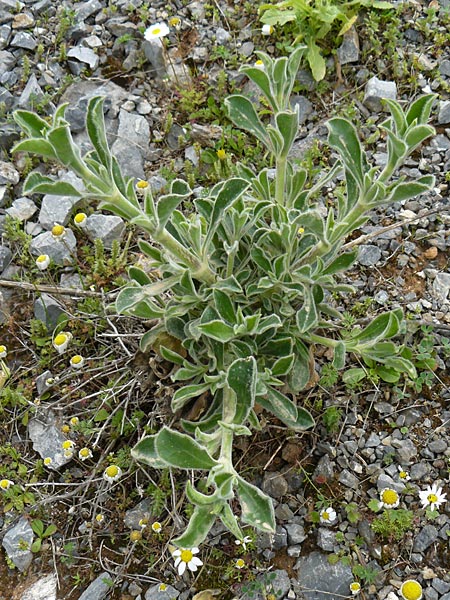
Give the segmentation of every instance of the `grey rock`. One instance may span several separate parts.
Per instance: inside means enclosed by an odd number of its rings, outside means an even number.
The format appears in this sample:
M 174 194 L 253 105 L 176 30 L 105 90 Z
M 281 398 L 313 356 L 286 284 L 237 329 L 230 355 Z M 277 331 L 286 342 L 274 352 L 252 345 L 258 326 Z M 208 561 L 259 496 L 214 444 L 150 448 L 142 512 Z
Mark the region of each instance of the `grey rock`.
M 437 592 L 431 587 L 427 587 L 426 589 L 425 587 L 424 594 L 425 600 L 438 600 L 439 596 Z
M 414 552 L 423 552 L 432 544 L 438 539 L 438 531 L 436 527 L 429 524 L 424 526 L 414 540 L 413 549 Z
M 449 124 L 450 122 L 450 100 L 445 100 L 447 101 L 441 101 L 439 104 L 439 110 L 437 122 L 441 125 Z
M 392 446 L 396 448 L 396 459 L 400 465 L 409 465 L 413 463 L 417 454 L 417 449 L 413 442 L 408 439 L 403 440 L 392 440 Z
M 173 587 L 174 586 L 167 585 L 164 591 L 159 591 L 160 584 L 156 584 L 148 589 L 144 596 L 145 600 L 170 600 L 178 598 L 180 592 Z
M 92 15 L 95 14 L 101 10 L 103 6 L 99 0 L 88 0 L 87 2 L 81 3 L 75 3 L 74 8 L 76 15 L 76 21 L 83 21 Z
M 444 453 L 447 449 L 448 445 L 445 439 L 439 439 L 431 442 L 427 445 L 428 449 L 435 454 L 437 454 Z
M 438 134 L 431 139 L 430 143 L 430 147 L 434 148 L 440 151 L 449 149 L 450 147 L 450 141 L 447 136 L 442 134 Z
M 47 370 L 37 377 L 35 381 L 37 393 L 40 396 L 52 388 L 53 384 L 48 382 L 54 379 L 51 371 Z
M 262 490 L 267 494 L 273 498 L 279 498 L 285 495 L 288 491 L 288 484 L 286 480 L 282 474 L 277 472 L 266 472 L 263 479 L 262 486 Z
M 284 526 L 287 532 L 288 536 L 288 542 L 290 545 L 301 544 L 307 537 L 304 530 L 304 526 L 294 523 L 289 523 Z
M 29 548 L 33 541 L 34 536 L 33 531 L 28 521 L 25 517 L 21 517 L 17 523 L 17 524 L 7 531 L 3 539 L 2 544 L 9 558 L 21 572 L 25 571 L 30 565 L 34 556 L 31 551 L 23 548 L 25 543 Z
M 444 594 L 450 591 L 450 583 L 443 580 L 439 578 L 434 578 L 432 581 L 432 585 L 434 589 L 438 591 L 440 594 Z
M 100 239 L 106 248 L 111 248 L 114 240 L 120 240 L 122 237 L 125 230 L 125 223 L 120 217 L 111 215 L 93 214 L 87 218 L 84 231 L 91 240 Z
M 10 110 L 13 106 L 15 101 L 14 97 L 7 89 L 2 86 L 0 86 L 0 102 L 3 107 L 7 110 Z
M 97 577 L 81 595 L 78 600 L 102 600 L 108 595 L 111 590 L 111 584 L 112 582 L 111 575 L 106 572 L 104 572 Z
M 448 299 L 450 290 L 450 273 L 439 272 L 434 279 L 431 292 L 432 296 L 440 302 L 444 302 Z
M 311 102 L 305 96 L 301 95 L 295 95 L 291 97 L 291 105 L 293 109 L 297 108 L 299 116 L 299 124 L 303 124 L 307 120 L 308 116 L 313 113 L 313 106 Z
M 166 56 L 161 39 L 157 38 L 158 39 L 146 40 L 143 43 L 143 48 L 145 57 L 152 66 L 152 75 L 155 77 L 164 78 L 167 74 Z
M 370 523 L 365 519 L 363 519 L 358 522 L 358 532 L 360 536 L 364 539 L 368 546 L 372 546 L 374 542 L 375 538 L 375 533 L 371 527 Z
M 10 72 L 14 68 L 17 59 L 15 57 L 11 52 L 4 50 L 0 50 L 0 75 Z M 450 105 L 450 101 L 448 104 Z
M 191 161 L 194 166 L 198 166 L 199 162 L 199 156 L 198 152 L 195 147 L 196 146 L 188 146 L 185 150 L 184 155 L 185 153 L 185 159 Z
M 319 478 L 329 480 L 333 479 L 334 475 L 334 464 L 331 460 L 329 455 L 325 454 L 320 458 L 318 463 L 314 471 L 313 475 L 313 479 L 316 480 Z
M 326 527 L 320 527 L 317 532 L 317 545 L 323 550 L 327 552 L 332 552 L 336 543 L 336 533 L 328 528 Z
M 21 108 L 31 108 L 43 98 L 44 94 L 41 88 L 38 83 L 37 79 L 34 73 L 32 73 L 29 78 L 25 87 L 19 99 L 18 103 Z
M 50 231 L 42 233 L 35 237 L 30 244 L 30 251 L 34 256 L 38 256 L 42 254 L 47 254 L 53 261 L 56 265 L 68 265 L 72 264 L 76 256 L 76 240 L 74 234 L 70 229 L 66 229 L 66 234 L 62 240 L 55 240 Z
M 270 572 L 257 575 L 255 589 L 244 593 L 240 596 L 240 600 L 265 600 L 269 595 L 273 595 L 276 600 L 280 600 L 285 597 L 291 588 L 291 582 L 288 573 L 283 570 L 277 570 Z
M 155 176 L 150 177 L 149 182 L 152 192 L 157 193 L 161 192 L 162 189 L 166 187 L 168 183 L 166 179 L 160 175 L 153 175 Z
M 180 144 L 179 142 L 180 138 L 184 138 L 186 133 L 185 129 L 176 123 L 174 123 L 171 127 L 166 137 L 166 141 L 170 149 L 174 150 L 178 149 Z
M 62 448 L 62 444 L 66 439 L 62 433 L 55 414 L 53 411 L 47 409 L 38 412 L 37 415 L 30 420 L 28 426 L 28 432 L 33 444 L 33 448 L 43 459 L 50 456 L 52 463 L 45 468 L 56 470 L 68 463 L 72 459 L 65 456 Z
M 187 8 L 191 15 L 194 19 L 201 20 L 205 18 L 205 9 L 204 2 L 202 1 L 195 1 L 188 4 Z
M 12 258 L 12 253 L 10 249 L 8 247 L 0 245 L 0 272 L 2 272 L 8 267 L 11 262 Z
M 374 76 L 367 82 L 363 102 L 366 107 L 375 112 L 383 111 L 382 99 L 396 99 L 397 89 L 395 82 L 383 81 Z
M 381 290 L 375 294 L 374 299 L 378 304 L 383 305 L 387 303 L 389 299 L 389 295 L 385 290 Z
M 381 440 L 379 436 L 374 432 L 372 432 L 364 445 L 369 448 L 374 448 L 379 446 L 381 442 Z
M 343 40 L 341 46 L 337 50 L 337 54 L 339 62 L 342 65 L 359 61 L 359 40 L 358 35 L 354 27 L 353 27 L 343 35 Z
M 105 23 L 105 27 L 116 37 L 120 37 L 126 35 L 135 35 L 137 29 L 137 25 L 128 20 L 127 21 L 127 17 L 115 17 L 110 19 Z
M 418 481 L 423 479 L 429 475 L 431 468 L 429 464 L 425 462 L 417 462 L 410 467 L 409 472 L 410 477 L 412 481 Z
M 329 564 L 327 555 L 317 552 L 312 552 L 309 556 L 300 558 L 295 565 L 295 569 L 298 570 L 298 580 L 293 582 L 293 590 L 298 596 L 307 600 L 339 600 L 343 597 L 348 597 L 349 593 L 349 586 L 354 578 L 350 567 L 339 562 L 333 565 Z
M 363 245 L 365 244 L 359 246 L 358 261 L 362 266 L 372 266 L 378 263 L 381 258 L 381 251 L 379 247 L 374 245 Z
M 349 471 L 346 469 L 344 469 L 339 476 L 339 477 L 338 481 L 347 487 L 351 488 L 352 489 L 357 489 L 359 486 L 359 479 Z
M 148 147 L 150 139 L 150 130 L 148 121 L 144 116 L 133 113 L 130 113 L 125 110 L 121 109 L 119 115 L 119 125 L 117 133 L 117 138 L 112 147 L 112 152 L 116 157 L 120 165 L 127 175 L 139 178 L 145 178 L 143 166 L 148 153 Z
M 19 182 L 20 178 L 20 174 L 19 173 L 11 162 L 0 161 L 0 185 L 15 185 Z
M 6 213 L 11 217 L 18 220 L 23 221 L 30 219 L 34 214 L 37 210 L 36 204 L 30 199 L 26 197 L 21 197 L 13 202 L 10 208 L 6 209 Z
M 250 57 L 253 53 L 255 48 L 254 43 L 250 41 L 245 41 L 239 49 L 239 53 L 245 57 Z
M 32 14 L 25 12 L 20 12 L 15 15 L 12 24 L 12 28 L 17 30 L 20 29 L 26 29 L 31 27 L 35 24 L 35 20 Z
M 68 58 L 73 58 L 77 60 L 82 63 L 88 64 L 91 70 L 95 70 L 98 66 L 99 62 L 99 57 L 92 49 L 81 46 L 77 46 L 70 49 L 67 53 Z
M 34 314 L 35 318 L 43 322 L 49 331 L 53 331 L 58 323 L 59 318 L 65 311 L 61 304 L 53 297 L 47 294 L 43 293 L 40 298 L 36 298 L 34 305 Z
M 140 529 L 139 521 L 144 518 L 148 517 L 151 512 L 151 507 L 152 503 L 151 499 L 147 498 L 137 504 L 134 508 L 127 510 L 124 516 L 124 521 L 125 525 L 131 529 Z
M 19 129 L 16 124 L 3 122 L 0 119 L 0 149 L 4 150 L 8 153 L 15 142 L 19 140 L 20 136 Z M 1 204 L 1 198 L 0 199 L 0 206 Z M 0 195 L 1 196 L 1 191 Z
M 215 31 L 216 40 L 217 44 L 222 45 L 226 43 L 231 38 L 231 34 L 227 31 L 221 27 L 217 27 Z
M 20 600 L 56 600 L 56 596 L 57 580 L 55 574 L 50 574 L 41 578 L 30 586 L 22 595 Z
M 11 32 L 12 30 L 10 26 L 11 25 L 5 24 L 4 25 L 0 25 L 0 50 L 4 49 L 7 46 L 11 36 Z
M 385 473 L 381 473 L 378 477 L 377 482 L 377 487 L 378 491 L 388 488 L 392 489 L 400 493 L 404 491 L 405 485 L 400 480 L 395 480 Z
M 33 35 L 27 32 L 19 31 L 14 36 L 12 41 L 10 45 L 13 47 L 21 48 L 32 51 L 36 48 L 37 44 L 36 40 Z
M 276 551 L 286 547 L 288 545 L 287 538 L 287 531 L 283 526 L 277 525 L 275 534 L 262 533 L 258 535 L 257 542 L 257 547 L 260 552 L 266 549 L 270 549 Z
M 74 209 L 80 202 L 79 198 L 72 196 L 60 196 L 47 194 L 43 198 L 38 220 L 42 227 L 50 231 L 55 223 L 63 225 L 67 225 Z M 81 180 L 71 172 L 69 172 L 58 178 L 62 181 L 72 184 L 78 190 L 83 190 L 83 184 Z

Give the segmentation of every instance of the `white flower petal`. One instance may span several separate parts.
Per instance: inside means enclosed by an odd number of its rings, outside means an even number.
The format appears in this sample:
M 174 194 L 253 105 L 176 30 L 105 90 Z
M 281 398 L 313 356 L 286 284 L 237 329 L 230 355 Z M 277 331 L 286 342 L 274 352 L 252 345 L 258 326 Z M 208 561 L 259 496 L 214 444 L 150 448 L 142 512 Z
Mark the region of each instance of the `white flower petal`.
M 189 565 L 194 564 L 198 566 L 202 566 L 203 564 L 203 562 L 197 557 L 193 557 L 189 563 L 188 563 Z
M 193 572 L 197 571 L 197 567 L 193 561 L 192 559 L 189 563 L 187 563 L 188 568 Z
M 186 563 L 181 561 L 178 567 L 178 572 L 180 576 L 185 572 L 186 568 Z

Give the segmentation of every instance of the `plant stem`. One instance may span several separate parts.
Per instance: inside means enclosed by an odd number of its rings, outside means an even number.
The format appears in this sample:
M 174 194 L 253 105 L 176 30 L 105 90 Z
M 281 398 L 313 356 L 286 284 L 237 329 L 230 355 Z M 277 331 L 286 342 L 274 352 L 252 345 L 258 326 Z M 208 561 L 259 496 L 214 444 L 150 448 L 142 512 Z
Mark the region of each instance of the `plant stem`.
M 233 439 L 234 435 L 232 430 L 222 428 L 222 438 L 220 455 L 219 460 L 225 467 L 227 471 L 234 472 L 232 460 Z M 232 389 L 227 384 L 223 389 L 223 396 L 222 419 L 225 423 L 232 423 L 235 415 L 236 405 L 236 398 Z
M 284 202 L 285 184 L 286 175 L 287 157 L 277 157 L 276 165 L 275 198 L 278 205 L 284 206 Z

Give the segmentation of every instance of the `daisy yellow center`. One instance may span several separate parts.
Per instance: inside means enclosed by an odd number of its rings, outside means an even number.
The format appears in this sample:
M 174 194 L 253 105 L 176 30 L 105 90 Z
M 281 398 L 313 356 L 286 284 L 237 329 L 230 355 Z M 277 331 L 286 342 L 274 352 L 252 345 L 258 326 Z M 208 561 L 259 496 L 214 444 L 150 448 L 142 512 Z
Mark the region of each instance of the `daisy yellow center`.
M 73 364 L 78 364 L 82 361 L 82 357 L 79 355 L 74 355 L 71 360 Z
M 356 582 L 353 582 L 350 586 L 351 591 L 358 591 L 360 588 L 360 584 Z
M 3 480 L 0 481 L 0 487 L 3 489 L 8 489 L 10 484 L 8 480 L 3 479 Z
M 99 523 L 103 521 L 104 520 L 104 516 L 101 514 L 97 514 L 95 518 L 98 523 L 99 521 Z
M 427 496 L 427 499 L 430 504 L 432 503 L 436 503 L 438 501 L 438 497 L 434 494 L 432 493 Z
M 47 256 L 45 255 L 41 255 L 37 258 L 37 262 L 41 263 L 46 261 L 47 260 Z
M 160 28 L 156 28 L 153 30 L 153 34 L 155 35 L 159 35 L 161 33 L 161 29 Z
M 159 586 L 158 590 L 161 591 L 166 591 L 167 587 L 167 585 L 163 583 L 162 582 Z
M 263 61 L 260 59 L 258 59 L 255 63 L 255 64 L 261 66 L 259 65 L 263 65 Z
M 236 564 L 237 567 L 240 568 L 244 567 L 245 565 L 245 563 L 243 559 L 237 559 Z
M 52 459 L 49 457 L 45 457 L 43 463 L 44 461 L 44 465 L 48 465 L 52 463 Z
M 67 336 L 64 334 L 60 334 L 55 337 L 54 342 L 56 345 L 60 345 L 64 344 L 67 340 Z
M 410 581 L 406 582 L 402 585 L 401 592 L 403 596 L 406 600 L 419 600 L 422 595 L 422 588 L 420 584 L 416 581 Z
M 64 433 L 69 433 L 70 429 L 71 428 L 67 425 L 63 425 L 61 428 L 61 431 Z
M 64 233 L 65 229 L 64 226 L 60 225 L 55 225 L 52 229 L 52 234 L 55 236 L 60 236 Z
M 80 450 L 80 455 L 83 457 L 88 457 L 90 454 L 90 450 L 88 448 L 84 448 Z
M 110 466 L 106 468 L 106 475 L 110 477 L 116 477 L 118 474 L 118 467 L 115 465 L 110 465 Z
M 329 520 L 330 518 L 329 513 L 326 511 L 325 510 L 322 514 L 322 518 L 325 520 Z
M 191 550 L 183 550 L 181 553 L 180 557 L 182 562 L 188 563 L 192 560 L 193 556 L 193 554 Z
M 305 230 L 304 229 L 303 227 L 299 227 L 298 232 L 299 235 L 303 234 Z
M 217 152 L 217 155 L 220 160 L 224 160 L 226 158 L 226 154 L 225 150 L 221 149 L 220 148 Z
M 405 479 L 407 477 L 407 473 L 404 471 L 400 471 L 399 476 L 401 479 Z
M 86 219 L 86 215 L 83 213 L 79 213 L 74 217 L 74 221 L 77 223 L 81 223 Z
M 398 499 L 398 494 L 393 490 L 385 490 L 382 494 L 382 501 L 386 504 L 391 505 L 396 503 Z
M 152 528 L 154 532 L 160 532 L 162 528 L 161 524 L 159 522 L 155 522 L 152 524 Z
M 143 180 L 139 180 L 136 184 L 136 187 L 139 189 L 144 189 L 148 187 L 148 182 Z
M 181 19 L 177 17 L 174 17 L 169 20 L 169 24 L 174 27 L 178 26 L 180 24 L 181 20 Z

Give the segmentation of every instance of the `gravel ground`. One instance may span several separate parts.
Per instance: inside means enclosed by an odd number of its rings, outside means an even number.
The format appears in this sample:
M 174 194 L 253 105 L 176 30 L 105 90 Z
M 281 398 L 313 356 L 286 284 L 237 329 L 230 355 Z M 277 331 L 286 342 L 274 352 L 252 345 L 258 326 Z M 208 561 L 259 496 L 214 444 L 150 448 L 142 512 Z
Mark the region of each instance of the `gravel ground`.
M 14 469 L 31 488 L 35 497 L 3 515 L 0 600 L 133 598 L 151 600 L 171 598 L 209 600 L 217 587 L 223 598 L 333 600 L 350 596 L 350 583 L 360 581 L 362 598 L 396 600 L 402 581 L 415 578 L 423 585 L 425 600 L 450 600 L 450 504 L 444 501 L 433 515 L 423 509 L 418 493 L 435 484 L 449 494 L 450 452 L 449 366 L 450 362 L 449 180 L 450 150 L 450 21 L 448 1 L 401 3 L 394 28 L 377 16 L 358 24 L 359 45 L 350 37 L 338 53 L 342 70 L 329 61 L 326 81 L 316 84 L 307 70 L 299 72 L 299 89 L 293 101 L 299 105 L 302 120 L 294 154 L 319 169 L 325 156 L 326 119 L 337 114 L 351 118 L 370 147 L 376 164 L 383 165 L 387 152 L 377 127 L 385 118 L 379 98 L 390 94 L 403 102 L 432 91 L 438 95 L 431 121 L 438 135 L 402 167 L 405 176 L 436 175 L 436 186 L 430 193 L 379 212 L 360 231 L 358 266 L 348 276 L 358 291 L 345 308 L 356 319 L 372 318 L 378 311 L 402 306 L 410 323 L 404 338 L 422 364 L 418 381 L 393 386 L 374 378 L 352 388 L 329 380 L 323 370 L 303 398 L 316 415 L 317 427 L 302 436 L 288 436 L 272 423 L 249 444 L 236 448 L 255 482 L 274 499 L 278 526 L 276 536 L 252 535 L 247 548 L 236 548 L 230 535 L 217 526 L 206 542 L 200 576 L 177 576 L 167 545 L 178 524 L 169 481 L 154 480 L 150 502 L 142 489 L 132 493 L 133 480 L 114 492 L 106 490 L 97 472 L 61 454 L 62 425 L 87 412 L 86 403 L 100 391 L 108 396 L 105 365 L 75 379 L 61 370 L 61 363 L 38 361 L 40 330 L 30 327 L 30 319 L 41 319 L 51 332 L 64 312 L 75 322 L 77 307 L 96 323 L 92 304 L 113 288 L 111 272 L 94 272 L 93 289 L 74 297 L 52 293 L 53 286 L 80 288 L 80 270 L 67 265 L 78 252 L 78 265 L 87 259 L 84 246 L 101 238 L 106 249 L 128 236 L 122 219 L 94 211 L 81 238 L 70 232 L 64 248 L 55 244 L 49 231 L 55 222 L 67 225 L 78 208 L 69 198 L 25 198 L 20 190 L 25 174 L 39 163 L 9 152 L 19 135 L 10 115 L 16 108 L 33 108 L 46 116 L 61 102 L 69 102 L 67 113 L 75 139 L 83 146 L 87 140 L 84 123 L 87 100 L 97 94 L 106 95 L 106 119 L 112 150 L 128 175 L 148 179 L 157 193 L 174 173 L 203 177 L 202 185 L 207 185 L 208 159 L 224 144 L 242 159 L 242 145 L 229 137 L 220 108 L 223 97 L 232 88 L 255 92 L 239 73 L 239 64 L 255 60 L 254 50 L 282 53 L 284 37 L 278 32 L 263 37 L 255 6 L 238 2 L 150 2 L 136 0 L 69 2 L 0 0 L 0 230 L 3 234 L 0 249 L 0 332 L 8 348 L 18 348 L 7 357 L 15 388 L 23 391 L 24 402 L 2 399 L 0 447 L 4 477 Z M 167 417 L 167 398 L 173 393 L 162 364 L 140 364 L 137 343 L 139 324 L 103 316 L 104 330 L 95 332 L 101 357 L 114 356 L 112 370 L 123 376 L 119 398 L 127 395 L 136 410 L 144 405 L 158 424 Z M 151 511 L 161 489 L 168 534 L 144 535 L 146 546 L 130 545 L 129 535 Z M 181 29 L 171 28 L 167 52 L 143 38 L 146 26 L 177 16 Z M 44 541 L 42 552 L 30 553 L 19 540 L 33 541 L 32 518 L 57 523 L 59 533 Z M 386 487 L 400 495 L 398 519 L 394 524 L 373 509 Z M 98 426 L 90 431 L 73 426 L 77 443 L 95 438 L 104 457 L 117 449 Z M 56 266 L 50 282 L 31 268 L 37 255 L 48 253 Z M 22 234 L 12 235 L 6 216 L 18 219 Z M 52 456 L 51 469 L 36 470 L 36 460 Z M 337 515 L 327 523 L 318 514 L 331 506 Z M 41 287 L 38 295 L 26 289 L 27 282 Z M 93 331 L 78 329 L 90 345 Z M 246 565 L 241 571 L 233 567 L 240 556 Z M 248 148 L 248 161 L 262 160 Z M 26 467 L 23 473 L 13 464 L 22 460 Z M 94 519 L 105 512 L 107 525 Z M 59 175 L 77 185 L 70 173 Z

